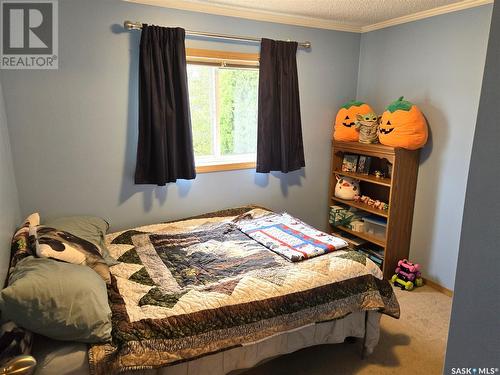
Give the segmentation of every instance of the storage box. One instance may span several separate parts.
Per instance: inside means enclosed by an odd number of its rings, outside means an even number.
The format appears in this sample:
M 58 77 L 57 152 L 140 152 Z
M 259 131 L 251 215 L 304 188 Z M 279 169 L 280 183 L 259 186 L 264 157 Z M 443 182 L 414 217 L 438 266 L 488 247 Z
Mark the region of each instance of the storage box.
M 368 216 L 363 218 L 364 223 L 363 230 L 366 233 L 381 239 L 385 239 L 387 226 L 387 220 L 385 219 L 373 216 Z
M 329 222 L 334 226 L 348 226 L 354 216 L 354 213 L 349 211 L 349 207 L 338 205 L 330 206 L 330 211 Z

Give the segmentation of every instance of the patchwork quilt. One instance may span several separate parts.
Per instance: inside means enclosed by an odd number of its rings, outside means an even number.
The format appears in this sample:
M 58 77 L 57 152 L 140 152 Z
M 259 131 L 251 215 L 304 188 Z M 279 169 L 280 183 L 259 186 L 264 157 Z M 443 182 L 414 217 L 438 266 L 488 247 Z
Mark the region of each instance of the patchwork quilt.
M 382 278 L 381 270 L 372 262 L 357 252 L 340 250 L 302 262 L 292 263 L 268 249 L 239 230 L 237 224 L 241 221 L 268 215 L 269 211 L 253 207 L 246 207 L 209 214 L 180 221 L 141 227 L 108 235 L 107 242 L 110 253 L 121 262 L 111 267 L 112 283 L 108 288 L 112 317 L 112 343 L 92 345 L 89 350 L 91 374 L 107 374 L 162 367 L 258 341 L 275 334 L 318 322 L 341 318 L 355 311 L 376 310 L 394 317 L 399 317 L 399 306 L 390 284 Z
M 264 216 L 260 218 L 245 220 L 241 220 L 236 224 L 239 229 L 266 247 L 287 259 L 293 262 L 304 260 L 330 252 L 347 247 L 348 243 L 343 239 L 329 235 L 314 228 L 293 217 L 286 213 L 277 213 Z

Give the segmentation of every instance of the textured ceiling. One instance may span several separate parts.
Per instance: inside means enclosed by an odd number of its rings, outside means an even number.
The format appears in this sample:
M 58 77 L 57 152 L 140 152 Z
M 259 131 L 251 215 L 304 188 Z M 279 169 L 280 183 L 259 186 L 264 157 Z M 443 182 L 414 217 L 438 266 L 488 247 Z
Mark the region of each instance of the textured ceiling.
M 343 24 L 362 27 L 399 17 L 408 15 L 438 7 L 460 2 L 463 0 L 254 0 L 250 1 L 246 0 L 197 0 L 192 2 L 200 4 L 229 6 L 254 10 L 273 12 L 289 15 L 324 19 Z
M 164 7 L 237 17 L 265 21 L 319 28 L 355 32 L 366 32 L 403 23 L 486 4 L 492 3 L 494 0 L 250 0 L 123 0 L 125 1 Z

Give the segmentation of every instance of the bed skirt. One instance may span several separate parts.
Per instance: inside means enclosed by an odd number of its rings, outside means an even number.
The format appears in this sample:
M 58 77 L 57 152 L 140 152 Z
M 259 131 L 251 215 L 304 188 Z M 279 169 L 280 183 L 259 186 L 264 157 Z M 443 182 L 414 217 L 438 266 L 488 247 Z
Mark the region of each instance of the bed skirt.
M 356 337 L 364 339 L 364 354 L 371 354 L 379 341 L 380 329 L 380 313 L 373 311 L 353 313 L 341 319 L 314 324 L 272 336 L 258 342 L 209 355 L 187 362 L 158 369 L 129 372 L 125 374 L 164 375 L 220 375 L 241 373 L 243 369 L 251 368 L 264 361 L 302 349 L 317 345 L 343 343 L 346 337 Z M 89 374 L 87 348 L 86 344 L 68 343 L 39 338 L 35 342 L 33 354 L 37 360 L 38 364 L 35 374 L 40 375 L 63 374 L 78 375 Z

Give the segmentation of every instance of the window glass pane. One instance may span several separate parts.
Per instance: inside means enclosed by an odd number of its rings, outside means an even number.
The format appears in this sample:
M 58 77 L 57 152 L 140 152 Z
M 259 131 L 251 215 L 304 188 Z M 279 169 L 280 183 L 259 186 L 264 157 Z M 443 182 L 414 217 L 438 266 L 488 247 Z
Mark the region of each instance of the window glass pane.
M 210 156 L 214 154 L 214 128 L 213 130 L 214 115 L 213 111 L 215 98 L 214 91 L 214 68 L 209 66 L 187 64 L 187 67 L 190 105 L 193 139 L 193 145 L 195 157 L 206 156 Z
M 258 71 L 253 69 L 219 68 L 218 75 L 219 90 L 218 95 L 219 102 L 218 105 L 219 110 L 220 148 L 222 155 L 231 155 L 254 154 L 256 151 L 257 135 Z

